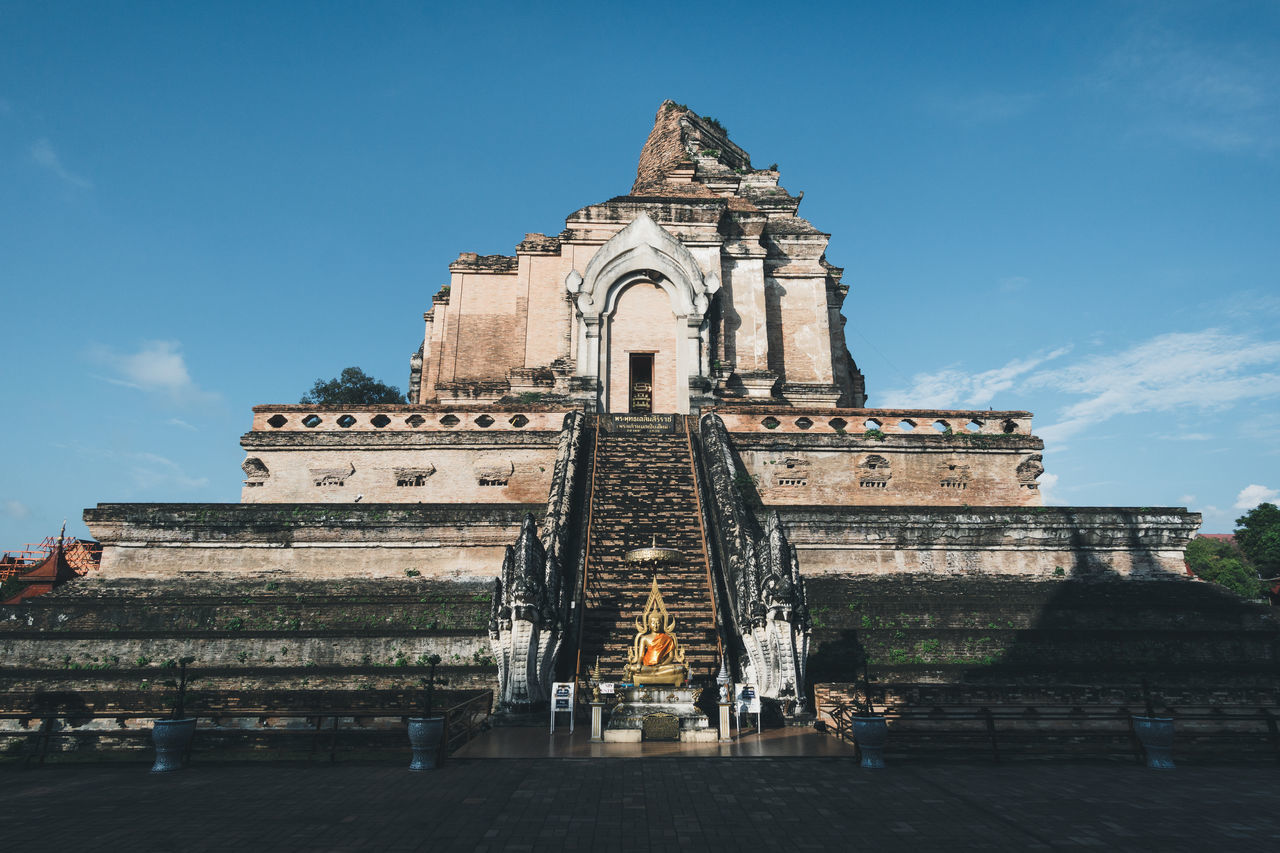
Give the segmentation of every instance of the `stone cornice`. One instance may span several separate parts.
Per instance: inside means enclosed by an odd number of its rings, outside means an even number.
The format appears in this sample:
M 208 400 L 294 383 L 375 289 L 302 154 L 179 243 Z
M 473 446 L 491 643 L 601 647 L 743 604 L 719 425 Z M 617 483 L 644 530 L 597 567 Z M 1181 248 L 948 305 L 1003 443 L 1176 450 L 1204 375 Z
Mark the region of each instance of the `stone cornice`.
M 466 541 L 473 545 L 491 539 L 494 544 L 508 544 L 527 512 L 539 519 L 546 507 L 539 504 L 135 504 L 100 504 L 84 511 L 83 518 L 97 540 L 108 546 L 201 545 L 207 547 L 238 546 L 289 546 L 305 543 L 350 546 L 429 541 Z
M 1181 550 L 1193 537 L 1201 522 L 1201 515 L 1179 507 L 864 507 L 775 506 L 793 544 L 800 548 L 895 549 L 964 548 L 1073 551 L 1084 549 L 1132 551 Z
M 473 430 L 448 432 L 315 432 L 286 431 L 278 432 L 252 431 L 244 434 L 239 442 L 245 450 L 262 449 L 300 449 L 323 448 L 362 449 L 417 448 L 447 449 L 453 447 L 470 449 L 493 448 L 554 447 L 558 441 L 560 431 L 525 431 L 482 432 Z
M 857 451 L 902 451 L 948 453 L 1019 452 L 1044 450 L 1043 442 L 1039 437 L 1020 435 L 981 435 L 976 438 L 932 434 L 887 435 L 882 438 L 868 438 L 860 433 L 834 434 L 830 433 L 764 432 L 741 433 L 730 432 L 734 447 L 743 450 L 770 450 L 781 446 L 808 449 Z

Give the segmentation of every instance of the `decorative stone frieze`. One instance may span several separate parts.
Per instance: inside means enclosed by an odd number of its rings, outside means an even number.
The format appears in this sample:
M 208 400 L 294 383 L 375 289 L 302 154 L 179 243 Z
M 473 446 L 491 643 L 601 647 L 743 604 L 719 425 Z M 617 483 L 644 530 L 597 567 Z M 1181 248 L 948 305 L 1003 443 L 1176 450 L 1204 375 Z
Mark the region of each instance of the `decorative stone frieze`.
M 423 465 L 412 467 L 398 467 L 393 469 L 393 474 L 397 487 L 419 487 L 425 485 L 427 480 L 435 473 L 435 466 L 428 462 Z
M 242 464 L 242 469 L 246 475 L 245 486 L 260 487 L 269 478 L 270 473 L 267 467 L 260 458 L 254 457 L 248 457 Z
M 860 487 L 867 488 L 885 488 L 892 476 L 891 464 L 888 458 L 879 454 L 869 454 L 858 463 L 858 482 Z
M 514 465 L 509 458 L 489 456 L 478 459 L 474 464 L 474 472 L 478 483 L 482 486 L 503 486 L 507 485 L 514 471 Z
M 1016 469 L 1017 480 L 1022 487 L 1033 490 L 1039 489 L 1037 480 L 1044 471 L 1041 454 L 1033 454 L 1020 463 Z
M 355 473 L 355 466 L 349 462 L 346 466 L 333 468 L 309 468 L 315 487 L 343 487 L 348 479 Z

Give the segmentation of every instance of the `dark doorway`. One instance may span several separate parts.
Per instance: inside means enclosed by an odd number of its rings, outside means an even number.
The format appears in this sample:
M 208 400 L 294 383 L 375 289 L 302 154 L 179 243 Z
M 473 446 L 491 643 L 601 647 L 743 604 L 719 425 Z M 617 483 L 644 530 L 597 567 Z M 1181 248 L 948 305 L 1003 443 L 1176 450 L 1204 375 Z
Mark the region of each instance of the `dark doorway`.
M 628 411 L 632 413 L 650 413 L 653 409 L 653 367 L 654 355 L 650 353 L 633 353 L 629 355 L 630 375 L 629 389 L 630 393 Z

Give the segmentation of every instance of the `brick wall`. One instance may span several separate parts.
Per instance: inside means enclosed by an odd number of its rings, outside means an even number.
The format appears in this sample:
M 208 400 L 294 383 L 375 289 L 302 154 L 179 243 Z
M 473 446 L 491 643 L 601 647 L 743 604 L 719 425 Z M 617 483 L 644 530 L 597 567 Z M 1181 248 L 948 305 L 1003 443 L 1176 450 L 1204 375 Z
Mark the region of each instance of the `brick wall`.
M 626 287 L 617 298 L 617 308 L 609 322 L 607 373 L 601 377 L 608 387 L 607 411 L 614 413 L 628 412 L 629 352 L 654 352 L 654 412 L 675 412 L 681 410 L 677 397 L 682 391 L 687 403 L 687 389 L 678 389 L 676 380 L 677 324 L 667 293 L 658 286 L 644 281 Z

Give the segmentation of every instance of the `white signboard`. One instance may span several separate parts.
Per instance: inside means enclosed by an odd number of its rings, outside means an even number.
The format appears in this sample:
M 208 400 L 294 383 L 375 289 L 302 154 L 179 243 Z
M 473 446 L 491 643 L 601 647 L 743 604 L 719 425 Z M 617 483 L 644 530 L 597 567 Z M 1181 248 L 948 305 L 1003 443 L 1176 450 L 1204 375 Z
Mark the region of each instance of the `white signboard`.
M 550 727 L 550 732 L 554 733 L 556 725 L 556 719 L 557 713 L 569 713 L 570 733 L 574 731 L 574 706 L 575 682 L 562 683 L 553 681 Z
M 610 695 L 615 694 L 615 683 L 609 682 L 604 682 L 599 685 L 601 693 Z
M 761 733 L 761 702 L 755 685 L 751 684 L 740 683 L 734 685 L 733 701 L 736 725 L 741 730 L 741 714 L 753 714 L 757 715 L 756 726 L 757 735 Z

